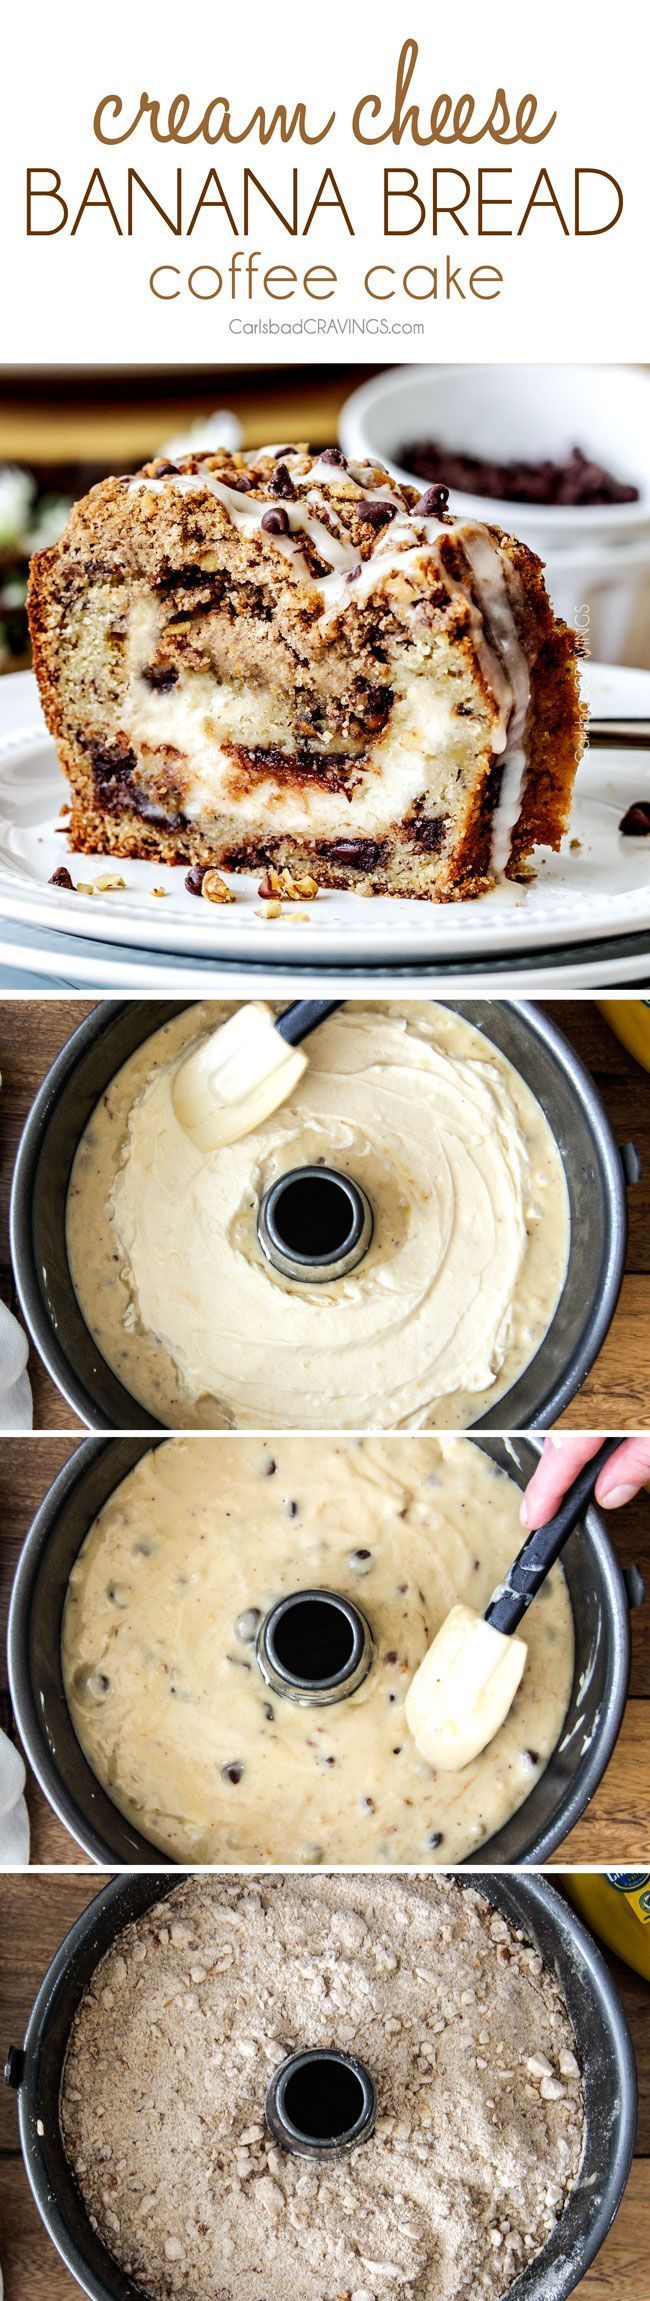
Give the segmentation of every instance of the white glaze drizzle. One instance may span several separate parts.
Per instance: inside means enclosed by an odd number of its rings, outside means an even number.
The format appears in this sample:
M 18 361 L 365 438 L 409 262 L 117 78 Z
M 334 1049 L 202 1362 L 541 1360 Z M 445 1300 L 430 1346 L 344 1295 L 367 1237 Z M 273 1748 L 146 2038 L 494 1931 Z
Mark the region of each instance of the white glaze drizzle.
M 395 572 L 415 579 L 435 551 L 439 574 L 451 596 L 460 598 L 469 617 L 472 642 L 483 676 L 498 707 L 498 720 L 492 735 L 493 751 L 503 757 L 501 786 L 493 822 L 491 863 L 496 876 L 502 876 L 509 860 L 527 772 L 525 730 L 530 701 L 529 665 L 518 634 L 513 598 L 518 581 L 513 569 L 504 569 L 498 550 L 483 527 L 471 522 L 441 522 L 408 508 L 392 483 L 372 487 L 372 499 L 398 506 L 396 517 L 378 532 L 370 558 L 360 561 L 358 546 L 335 535 L 309 505 L 314 499 L 325 512 L 328 507 L 318 492 L 319 484 L 340 489 L 350 477 L 364 491 L 356 467 L 323 464 L 321 460 L 293 480 L 309 488 L 310 502 L 276 497 L 254 498 L 218 479 L 213 472 L 169 473 L 158 478 L 134 477 L 130 486 L 139 489 L 211 492 L 218 499 L 238 529 L 259 533 L 265 513 L 281 506 L 289 521 L 289 532 L 268 535 L 271 542 L 319 592 L 323 603 L 321 621 L 331 623 L 351 604 L 359 605 Z M 440 544 L 448 535 L 456 535 L 472 570 L 479 604 L 440 559 Z M 306 533 L 331 574 L 314 578 L 297 539 Z M 486 636 L 486 621 L 496 645 Z
M 513 833 L 519 817 L 528 765 L 525 743 L 525 733 L 530 703 L 530 668 L 519 635 L 515 611 L 516 594 L 520 591 L 519 579 L 509 563 L 502 560 L 484 528 L 468 524 L 459 531 L 468 560 L 473 570 L 481 604 L 493 634 L 510 689 L 511 702 L 506 723 L 502 780 L 493 819 L 491 861 L 495 876 L 502 876 L 510 859 Z

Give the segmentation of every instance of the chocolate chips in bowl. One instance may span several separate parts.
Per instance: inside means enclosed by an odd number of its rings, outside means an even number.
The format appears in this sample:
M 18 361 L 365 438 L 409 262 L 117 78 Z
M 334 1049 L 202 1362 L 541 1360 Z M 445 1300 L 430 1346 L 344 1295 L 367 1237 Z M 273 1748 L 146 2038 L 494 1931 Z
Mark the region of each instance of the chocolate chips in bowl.
M 620 479 L 594 458 L 586 456 L 577 445 L 564 459 L 544 458 L 530 463 L 519 458 L 503 462 L 456 451 L 435 440 L 420 439 L 404 444 L 397 452 L 398 464 L 428 485 L 444 485 L 450 490 L 494 500 L 579 509 L 639 501 L 638 486 Z

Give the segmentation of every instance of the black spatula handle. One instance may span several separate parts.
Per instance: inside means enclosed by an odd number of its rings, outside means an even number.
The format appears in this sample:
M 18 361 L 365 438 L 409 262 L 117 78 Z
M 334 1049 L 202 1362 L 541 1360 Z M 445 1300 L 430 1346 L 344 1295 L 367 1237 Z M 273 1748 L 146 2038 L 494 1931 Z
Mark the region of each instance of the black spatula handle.
M 515 1631 L 588 1504 L 592 1501 L 595 1487 L 601 1470 L 620 1444 L 620 1438 L 608 1438 L 579 1473 L 567 1491 L 557 1513 L 550 1521 L 528 1536 L 506 1577 L 486 1608 L 484 1618 L 493 1627 L 507 1636 Z
M 339 1008 L 343 1002 L 339 1000 L 325 1001 L 305 1000 L 292 1003 L 276 1020 L 276 1027 L 280 1035 L 291 1045 L 297 1045 L 331 1014 Z

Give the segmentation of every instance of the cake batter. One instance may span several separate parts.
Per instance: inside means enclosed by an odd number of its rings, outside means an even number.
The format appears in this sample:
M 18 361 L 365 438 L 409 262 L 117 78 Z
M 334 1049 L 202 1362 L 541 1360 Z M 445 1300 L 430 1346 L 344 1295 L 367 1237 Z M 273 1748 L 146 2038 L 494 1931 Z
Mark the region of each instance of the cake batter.
M 510 1063 L 461 1015 L 430 1002 L 379 1003 L 348 1001 L 312 1035 L 307 1071 L 287 1103 L 245 1139 L 213 1153 L 201 1152 L 179 1124 L 171 1097 L 175 1073 L 187 1049 L 229 1013 L 224 1003 L 189 1007 L 153 1035 L 123 1067 L 93 1114 L 76 1153 L 69 1190 L 67 1236 L 72 1277 L 86 1322 L 109 1364 L 136 1398 L 166 1427 L 324 1428 L 467 1427 L 506 1392 L 528 1364 L 548 1329 L 565 1279 L 569 1237 L 568 1201 L 561 1159 L 542 1109 Z M 280 1174 L 301 1164 L 332 1164 L 363 1185 L 375 1214 L 372 1244 L 353 1274 L 330 1283 L 293 1283 L 265 1262 L 255 1230 L 260 1199 Z
M 164 1441 L 147 1452 L 99 1513 L 72 1570 L 63 1621 L 63 1678 L 74 1726 L 91 1767 L 117 1806 L 151 1843 L 179 1861 L 230 1863 L 453 1863 L 474 1852 L 517 1810 L 543 1772 L 560 1735 L 572 1686 L 574 1646 L 570 1600 L 561 1568 L 557 1566 L 526 1617 L 527 1664 L 510 1713 L 489 1747 L 459 1773 L 436 1773 L 419 1752 L 406 1723 L 404 1701 L 415 1672 L 454 1601 L 462 1599 L 481 1611 L 520 1544 L 519 1489 L 476 1443 L 463 1438 L 406 1437 L 329 1440 L 195 1437 Z M 357 1691 L 334 1705 L 303 1707 L 269 1689 L 256 1658 L 260 1621 L 281 1597 L 306 1588 L 326 1588 L 357 1602 L 369 1621 L 375 1646 L 370 1671 Z

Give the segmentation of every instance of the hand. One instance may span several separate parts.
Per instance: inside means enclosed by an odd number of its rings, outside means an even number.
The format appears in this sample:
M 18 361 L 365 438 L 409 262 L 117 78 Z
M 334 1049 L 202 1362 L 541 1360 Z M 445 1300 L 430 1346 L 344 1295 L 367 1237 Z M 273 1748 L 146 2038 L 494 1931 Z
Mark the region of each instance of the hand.
M 559 1432 L 546 1436 L 539 1464 L 525 1491 L 520 1514 L 522 1524 L 533 1531 L 552 1518 L 569 1486 L 583 1466 L 597 1453 L 602 1435 L 588 1436 Z M 616 1508 L 632 1500 L 650 1480 L 650 1433 L 623 1440 L 600 1473 L 595 1490 L 596 1499 L 604 1508 Z

